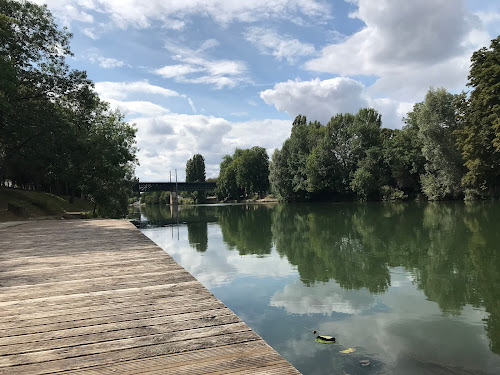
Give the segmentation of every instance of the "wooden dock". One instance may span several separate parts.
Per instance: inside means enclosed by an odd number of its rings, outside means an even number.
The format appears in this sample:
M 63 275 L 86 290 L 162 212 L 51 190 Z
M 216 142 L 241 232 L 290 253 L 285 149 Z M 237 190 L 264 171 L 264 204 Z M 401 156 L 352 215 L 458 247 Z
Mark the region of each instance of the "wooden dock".
M 0 374 L 45 374 L 54 373 L 107 375 L 113 374 L 300 374 L 296 370 L 193 277 L 167 254 L 127 221 L 113 220 L 63 220 L 30 222 L 15 226 L 0 226 Z

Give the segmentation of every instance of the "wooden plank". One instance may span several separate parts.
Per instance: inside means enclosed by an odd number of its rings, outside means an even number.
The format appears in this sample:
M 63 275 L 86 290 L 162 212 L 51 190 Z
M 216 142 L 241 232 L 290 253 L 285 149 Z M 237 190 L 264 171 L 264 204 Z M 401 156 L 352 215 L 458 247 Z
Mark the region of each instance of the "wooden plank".
M 29 337 L 25 337 L 26 335 L 4 338 L 4 345 L 0 345 L 0 356 L 10 355 L 49 350 L 67 348 L 78 346 L 101 343 L 107 343 L 106 348 L 114 346 L 116 340 L 149 338 L 153 340 L 157 339 L 158 335 L 217 326 L 241 323 L 239 319 L 229 311 L 219 311 L 211 309 L 206 311 L 196 311 L 186 318 L 187 314 L 165 317 L 161 316 L 157 317 L 96 325 L 58 331 L 49 331 L 44 334 L 34 334 Z
M 113 313 L 105 315 L 97 314 L 91 314 L 71 319 L 50 320 L 45 323 L 41 324 L 36 320 L 32 320 L 21 326 L 15 323 L 7 323 L 0 332 L 0 337 L 5 337 L 23 335 L 40 332 L 48 332 L 54 330 L 59 330 L 103 324 L 111 322 L 119 322 L 131 320 L 137 320 L 146 317 L 151 317 L 175 315 L 184 314 L 190 311 L 196 311 L 199 309 L 210 309 L 223 308 L 224 306 L 220 301 L 216 301 L 212 299 L 208 299 L 208 301 L 202 302 L 196 301 L 192 303 L 184 303 L 179 306 L 174 307 L 170 309 L 159 309 L 139 311 Z
M 185 288 L 182 295 L 178 295 L 172 294 L 166 297 L 163 293 L 149 295 L 139 300 L 137 298 L 137 293 L 126 298 L 103 300 L 102 302 L 90 300 L 88 304 L 82 304 L 81 306 L 70 304 L 59 306 L 50 305 L 27 311 L 20 310 L 4 316 L 2 320 L 5 324 L 0 331 L 10 323 L 18 323 L 14 326 L 19 327 L 34 325 L 33 320 L 38 325 L 82 319 L 82 316 L 94 314 L 97 316 L 104 316 L 122 314 L 133 312 L 149 311 L 153 311 L 178 307 L 177 304 L 189 307 L 190 303 L 199 304 L 211 296 L 206 289 L 192 287 L 190 288 Z
M 208 373 L 275 374 L 299 374 L 296 370 L 167 254 L 126 221 L 108 220 L 77 220 L 28 223 L 0 228 L 0 374 L 46 374 L 50 373 L 97 374 L 204 374 Z
M 142 300 L 142 298 L 137 298 L 137 295 L 145 296 L 156 295 L 158 292 L 158 298 L 184 294 L 184 290 L 198 286 L 203 287 L 195 280 L 182 283 L 172 284 L 165 284 L 110 290 L 104 290 L 93 292 L 70 294 L 72 295 L 53 295 L 46 297 L 33 298 L 22 300 L 15 300 L 0 302 L 0 307 L 1 311 L 8 311 L 7 315 L 11 315 L 14 310 L 20 309 L 25 311 L 42 308 L 52 309 L 64 306 L 88 303 L 94 303 L 102 299 L 107 301 L 125 298 L 134 298 L 137 300 Z
M 261 341 L 254 341 L 245 343 L 207 349 L 197 351 L 165 356 L 158 356 L 153 359 L 128 361 L 122 362 L 112 366 L 100 366 L 88 369 L 69 372 L 69 374 L 76 375 L 80 374 L 95 375 L 110 375 L 118 373 L 124 375 L 158 374 L 173 373 L 180 375 L 224 373 L 246 370 L 253 368 L 257 368 L 285 362 L 275 351 L 269 350 L 269 346 Z

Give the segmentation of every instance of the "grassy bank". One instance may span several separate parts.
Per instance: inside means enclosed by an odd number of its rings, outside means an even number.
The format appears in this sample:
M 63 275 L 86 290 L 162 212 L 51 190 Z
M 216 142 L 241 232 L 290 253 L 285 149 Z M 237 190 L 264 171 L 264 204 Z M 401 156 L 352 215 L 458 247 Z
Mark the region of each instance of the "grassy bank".
M 70 212 L 87 212 L 92 210 L 92 206 L 91 202 L 79 198 L 75 198 L 73 203 L 69 203 L 69 196 L 58 196 L 52 194 L 0 187 L 0 221 L 22 220 L 31 219 L 54 218 L 60 218 Z M 25 215 L 18 215 L 7 210 L 9 204 L 24 208 Z

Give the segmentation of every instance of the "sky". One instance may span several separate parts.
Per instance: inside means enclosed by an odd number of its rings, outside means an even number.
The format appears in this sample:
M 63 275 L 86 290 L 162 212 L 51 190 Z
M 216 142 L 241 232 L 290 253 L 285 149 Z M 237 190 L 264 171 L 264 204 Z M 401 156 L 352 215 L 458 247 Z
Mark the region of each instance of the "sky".
M 167 181 L 177 171 L 179 181 L 184 181 L 186 161 L 199 152 L 205 159 L 207 177 L 217 177 L 223 155 L 233 153 L 235 148 L 264 147 L 270 156 L 290 135 L 292 121 L 298 113 L 325 124 L 337 113 L 355 112 L 364 107 L 373 107 L 382 114 L 383 128 L 402 128 L 402 119 L 415 103 L 422 101 L 429 88 L 443 87 L 454 94 L 466 89 L 471 54 L 500 34 L 500 1 L 494 0 L 147 0 L 34 0 L 40 4 L 47 4 L 60 26 L 66 26 L 73 35 L 71 46 L 74 56 L 67 61 L 73 69 L 86 70 L 100 97 L 122 112 L 126 120 L 137 127 L 138 165 L 135 172 L 140 181 Z

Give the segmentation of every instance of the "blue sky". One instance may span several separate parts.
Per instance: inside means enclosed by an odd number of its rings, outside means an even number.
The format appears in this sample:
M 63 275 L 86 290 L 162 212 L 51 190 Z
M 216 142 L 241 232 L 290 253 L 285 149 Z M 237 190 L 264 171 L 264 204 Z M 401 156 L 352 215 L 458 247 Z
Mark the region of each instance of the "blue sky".
M 363 107 L 374 107 L 381 113 L 384 127 L 399 128 L 403 125 L 401 119 L 415 103 L 422 100 L 429 87 L 444 87 L 453 93 L 465 89 L 471 54 L 500 33 L 500 3 L 496 0 L 479 1 L 445 0 L 232 0 L 36 0 L 49 6 L 59 25 L 68 27 L 73 34 L 71 67 L 87 71 L 101 97 L 126 115 L 126 120 L 136 124 L 139 165 L 135 172 L 142 181 L 168 180 L 169 170 L 178 169 L 179 180 L 183 180 L 186 161 L 198 152 L 206 159 L 207 177 L 216 177 L 222 156 L 233 152 L 236 147 L 264 146 L 270 155 L 289 135 L 293 118 L 299 113 L 325 124 L 330 117 L 340 112 L 354 112 Z

